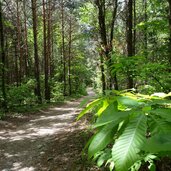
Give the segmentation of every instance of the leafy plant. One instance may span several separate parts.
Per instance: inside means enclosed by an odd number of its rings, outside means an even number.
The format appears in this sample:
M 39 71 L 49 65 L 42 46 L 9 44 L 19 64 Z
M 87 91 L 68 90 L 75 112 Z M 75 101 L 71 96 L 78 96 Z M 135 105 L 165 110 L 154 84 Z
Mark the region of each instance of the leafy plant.
M 31 79 L 25 83 L 22 83 L 21 85 L 17 87 L 14 85 L 15 86 L 10 86 L 9 90 L 8 91 L 8 101 L 9 107 L 12 107 L 16 105 L 18 106 L 19 105 L 23 105 L 35 103 L 36 99 L 34 95 L 34 89 L 35 85 L 34 80 Z
M 143 162 L 142 160 L 149 163 L 149 168 L 154 168 L 154 164 L 153 159 L 149 158 L 150 154 L 154 154 L 158 156 L 163 152 L 166 156 L 171 150 L 170 143 L 171 145 L 171 104 L 169 99 L 167 99 L 171 94 L 157 93 L 151 95 L 135 94 L 132 92 L 121 91 L 123 92 L 115 91 L 110 91 L 107 96 L 98 99 L 88 104 L 86 108 L 82 111 L 78 117 L 78 119 L 80 118 L 90 110 L 97 108 L 96 118 L 95 122 L 92 126 L 96 132 L 90 140 L 87 145 L 88 151 L 88 156 L 90 159 L 94 157 L 97 161 L 99 167 L 106 162 L 106 164 L 110 163 L 110 170 L 122 171 L 131 170 L 138 170 Z M 108 152 L 106 155 L 106 149 Z

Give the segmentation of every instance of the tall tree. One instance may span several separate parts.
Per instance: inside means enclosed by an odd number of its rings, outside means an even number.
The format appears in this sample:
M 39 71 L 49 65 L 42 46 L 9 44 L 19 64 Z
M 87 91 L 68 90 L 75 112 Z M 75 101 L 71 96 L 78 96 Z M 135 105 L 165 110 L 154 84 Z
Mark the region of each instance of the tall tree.
M 147 16 L 148 18 L 147 13 L 147 0 L 143 0 L 144 8 L 144 19 L 145 23 L 144 34 L 144 54 L 147 60 L 148 51 L 147 53 L 148 47 L 148 46 L 147 42 L 148 44 L 147 39 L 147 18 L 148 20 Z
M 28 76 L 29 76 L 29 60 L 28 57 L 29 59 L 29 55 L 28 51 L 29 53 L 28 46 L 28 36 L 27 27 L 27 23 L 26 8 L 26 0 L 23 0 L 23 6 L 24 20 L 24 52 L 25 50 L 24 59 L 25 71 L 25 75 Z
M 71 77 L 71 56 L 72 42 L 72 18 L 70 13 L 69 22 L 69 34 L 68 49 L 68 81 L 69 91 L 69 95 L 73 94 L 72 93 Z
M 133 0 L 128 0 L 127 3 L 127 20 L 126 24 L 127 28 L 127 53 L 128 57 L 132 57 L 133 55 Z M 133 79 L 131 69 L 130 71 L 128 67 L 128 88 L 133 88 L 134 84 L 133 86 Z
M 116 18 L 117 11 L 117 7 L 118 1 L 116 0 L 112 0 L 112 8 L 113 6 L 112 13 L 112 17 L 109 30 L 110 30 L 108 34 L 107 30 L 108 30 L 106 22 L 106 1 L 104 0 L 95 0 L 95 3 L 98 9 L 98 17 L 99 29 L 101 40 L 101 50 L 100 55 L 101 67 L 101 71 L 102 77 L 101 75 L 102 83 L 102 88 L 103 94 L 106 87 L 106 80 L 104 72 L 105 71 L 104 64 L 104 60 L 106 60 L 108 64 L 107 66 L 109 78 L 109 84 L 108 88 L 112 89 L 112 84 L 113 81 L 110 69 L 112 64 L 111 53 L 113 49 L 113 42 L 114 26 Z M 115 72 L 114 79 L 114 88 L 118 90 L 118 86 L 116 74 Z M 108 38 L 109 36 L 109 40 Z
M 2 73 L 1 72 L 2 76 L 1 74 L 2 86 L 1 84 L 2 91 L 2 95 L 3 99 L 2 106 L 6 111 L 7 108 L 6 94 L 5 85 L 5 51 L 4 47 L 5 49 L 4 45 L 5 46 L 4 42 L 5 44 L 4 40 L 5 42 L 4 37 L 4 21 L 2 11 L 2 4 L 1 0 L 0 1 L 0 55 L 2 64 L 1 68 L 2 67 L 1 71 Z
M 42 103 L 41 91 L 40 82 L 40 78 L 39 63 L 38 50 L 37 35 L 37 12 L 36 14 L 37 7 L 36 0 L 31 0 L 32 8 L 32 12 L 33 28 L 34 44 L 34 53 L 35 67 L 34 69 L 36 82 L 35 95 L 37 96 L 39 104 L 40 103 Z
M 169 30 L 170 34 L 169 39 L 169 63 L 171 67 L 171 0 L 168 0 L 169 6 Z
M 20 39 L 22 39 L 21 22 L 20 15 L 21 17 L 20 10 L 20 4 L 19 0 L 16 1 L 17 11 L 17 53 L 19 61 L 19 83 L 21 83 L 23 75 L 23 57 L 22 44 L 22 40 Z
M 66 54 L 65 49 L 65 35 L 64 24 L 65 26 L 64 17 L 64 0 L 62 0 L 61 3 L 61 29 L 62 43 L 62 56 L 63 70 L 63 95 L 66 96 L 66 88 L 67 84 L 66 79 L 66 56 L 65 52 Z
M 49 42 L 49 41 L 47 42 L 47 22 L 46 17 L 47 17 L 46 12 L 47 11 L 46 8 L 45 0 L 43 0 L 43 31 L 44 47 L 44 63 L 45 79 L 45 99 L 48 101 L 50 101 L 50 97 L 49 84 L 49 54 L 47 53 L 47 49 L 48 48 L 48 52 L 49 52 L 49 44 L 48 47 L 47 47 L 47 45 Z M 48 40 L 50 39 L 49 38 L 48 36 Z M 49 36 L 49 33 L 48 35 Z

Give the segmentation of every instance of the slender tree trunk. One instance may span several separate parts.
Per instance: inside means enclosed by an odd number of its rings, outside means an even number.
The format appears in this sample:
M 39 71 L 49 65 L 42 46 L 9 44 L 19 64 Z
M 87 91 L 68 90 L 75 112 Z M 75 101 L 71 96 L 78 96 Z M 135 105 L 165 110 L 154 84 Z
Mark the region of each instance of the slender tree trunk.
M 66 63 L 65 48 L 65 39 L 63 38 L 65 38 L 64 23 L 64 1 L 62 0 L 61 9 L 61 18 L 62 32 L 62 54 L 63 60 L 62 58 L 63 62 L 63 95 L 66 96 Z
M 148 18 L 147 13 L 147 0 L 143 0 L 144 4 L 144 19 L 145 23 L 144 36 L 144 53 L 146 60 L 148 56 L 148 51 L 147 53 L 148 49 L 147 46 L 148 48 L 147 40 L 147 16 Z
M 1 67 L 2 67 L 1 71 L 2 71 L 1 79 L 2 83 L 1 87 L 2 91 L 2 95 L 3 99 L 2 104 L 3 109 L 6 110 L 7 108 L 7 101 L 6 97 L 5 82 L 5 52 L 4 45 L 5 47 L 4 42 L 4 27 L 3 20 L 2 7 L 2 3 L 0 0 L 0 53 L 2 65 Z
M 35 67 L 35 71 L 34 69 L 36 82 L 35 95 L 36 95 L 38 99 L 38 103 L 42 103 L 41 91 L 40 84 L 40 78 L 39 63 L 38 51 L 37 38 L 37 17 L 36 10 L 37 6 L 36 4 L 36 0 L 31 0 L 32 4 L 32 10 L 33 24 L 33 28 L 34 44 L 34 53 Z
M 170 33 L 169 42 L 169 56 L 168 60 L 171 67 L 171 0 L 168 0 L 169 6 L 169 29 Z
M 21 16 L 20 11 L 19 4 L 19 0 L 16 1 L 17 5 L 17 52 L 19 53 L 17 53 L 19 57 L 19 82 L 21 83 L 23 75 L 23 55 L 22 46 L 21 35 L 22 37 L 21 33 L 22 35 L 21 30 L 21 25 L 20 14 Z
M 104 64 L 104 59 L 102 53 L 100 56 L 100 61 L 101 75 L 102 88 L 102 92 L 104 96 L 105 95 L 106 85 L 106 80 L 105 75 L 104 71 L 105 73 Z
M 11 82 L 10 74 L 9 69 L 10 69 L 9 56 L 9 46 L 8 42 L 9 42 L 7 35 L 5 38 L 6 42 L 5 43 L 5 53 L 6 51 L 5 56 L 5 67 L 7 70 L 7 71 L 5 75 L 6 79 L 6 83 L 8 86 Z
M 133 25 L 134 23 L 133 30 L 133 56 L 137 55 L 136 54 L 136 0 L 133 0 L 133 14 L 134 18 L 133 21 L 134 19 Z
M 43 0 L 43 35 L 44 39 L 43 37 L 44 41 L 44 63 L 45 79 L 45 100 L 50 101 L 50 97 L 49 86 L 49 71 L 48 67 L 49 67 L 47 48 L 48 48 L 47 45 L 47 32 L 46 23 L 47 25 L 46 19 L 46 15 L 47 17 L 46 12 L 47 10 L 46 9 L 45 0 Z M 49 44 L 49 41 L 48 42 Z
M 15 78 L 17 88 L 19 85 L 19 74 L 18 63 L 18 59 L 17 46 L 17 40 L 15 40 L 14 43 L 15 59 Z
M 73 94 L 72 93 L 71 77 L 71 52 L 72 38 L 72 19 L 70 15 L 69 26 L 69 36 L 68 51 L 68 79 L 69 91 L 69 95 Z
M 128 17 L 127 18 L 127 49 L 128 57 L 132 57 L 133 55 L 133 35 L 132 31 L 133 25 L 133 17 L 132 13 L 133 9 L 133 0 L 128 0 L 128 4 L 127 13 Z M 127 85 L 129 89 L 132 88 L 133 88 L 133 82 L 132 71 L 128 69 L 128 85 Z
M 50 77 L 53 78 L 54 74 L 54 66 L 55 68 L 54 61 L 54 35 L 53 37 L 54 33 L 53 24 L 51 26 L 51 55 L 50 68 Z
M 101 51 L 103 55 L 99 55 L 101 56 L 101 66 L 103 66 L 103 69 L 101 67 L 102 76 L 102 81 L 106 81 L 106 79 L 103 71 L 102 73 L 102 71 L 104 68 L 104 60 L 108 61 L 107 62 L 107 67 L 108 81 L 107 79 L 108 88 L 111 89 L 113 88 L 113 81 L 114 83 L 114 88 L 117 89 L 118 89 L 118 83 L 116 73 L 115 74 L 113 77 L 111 73 L 112 60 L 111 55 L 113 48 L 113 42 L 114 28 L 116 17 L 117 12 L 118 0 L 113 0 L 113 5 L 112 18 L 110 26 L 110 32 L 107 38 L 106 18 L 106 9 L 105 5 L 106 1 L 104 0 L 96 0 L 95 3 L 98 8 L 98 16 L 99 28 L 101 39 L 101 47 L 102 51 Z M 105 88 L 106 90 L 106 86 L 104 86 L 104 82 L 102 82 L 102 88 Z M 102 57 L 104 58 L 102 61 Z M 103 91 L 104 93 L 104 90 Z
M 112 16 L 111 27 L 110 36 L 109 45 L 109 49 L 112 53 L 113 49 L 113 45 L 114 29 L 115 23 L 117 11 L 118 5 L 118 0 L 113 0 L 113 11 Z M 113 82 L 114 80 L 114 89 L 117 90 L 119 89 L 117 77 L 117 73 L 115 72 L 113 77 L 112 78 L 111 71 L 110 69 L 110 89 L 112 89 L 113 87 Z M 111 67 L 112 65 L 111 53 L 109 56 L 110 60 L 109 58 L 109 68 L 113 68 Z
M 25 66 L 25 74 L 28 78 L 29 74 L 29 68 L 28 70 L 29 66 L 28 68 L 29 62 L 27 61 L 29 61 L 28 57 L 29 59 L 28 50 L 28 39 L 27 35 L 28 37 L 27 27 L 27 23 L 26 8 L 26 0 L 23 0 L 23 5 L 24 19 L 24 42 L 25 56 L 24 60 Z
M 104 65 L 104 57 L 108 58 L 108 53 L 107 36 L 106 32 L 105 15 L 105 0 L 96 0 L 95 2 L 98 8 L 98 18 L 99 28 L 101 39 L 101 50 L 100 54 L 101 72 L 102 90 L 103 94 L 105 94 L 106 86 L 106 81 Z

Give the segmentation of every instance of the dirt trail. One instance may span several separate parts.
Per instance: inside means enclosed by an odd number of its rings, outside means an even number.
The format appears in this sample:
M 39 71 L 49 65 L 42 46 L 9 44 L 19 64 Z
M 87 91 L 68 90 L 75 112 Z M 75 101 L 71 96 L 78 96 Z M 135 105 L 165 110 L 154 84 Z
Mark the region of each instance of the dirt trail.
M 77 100 L 66 103 L 34 114 L 19 117 L 5 121 L 0 121 L 0 171 L 66 171 L 79 171 L 86 170 L 80 166 L 79 167 L 80 154 L 84 141 L 84 135 L 79 134 L 82 134 L 81 130 L 85 129 L 86 124 L 81 121 L 76 123 L 75 119 L 77 115 L 80 110 L 78 107 L 83 98 Z M 93 90 L 89 89 L 88 97 L 94 96 Z M 80 135 L 82 138 L 80 139 Z

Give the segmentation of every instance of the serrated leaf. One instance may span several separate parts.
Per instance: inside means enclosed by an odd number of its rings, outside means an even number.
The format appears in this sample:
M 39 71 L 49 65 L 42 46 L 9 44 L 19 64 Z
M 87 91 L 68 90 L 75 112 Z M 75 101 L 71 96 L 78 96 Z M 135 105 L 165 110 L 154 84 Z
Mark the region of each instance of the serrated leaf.
M 164 108 L 166 109 L 159 109 L 151 110 L 151 112 L 150 113 L 158 115 L 165 119 L 166 121 L 171 122 L 171 109 Z
M 118 112 L 114 103 L 110 104 L 106 109 L 107 110 L 104 110 L 100 117 L 98 117 L 96 122 L 93 126 L 94 128 L 97 127 L 105 125 L 111 123 L 112 121 L 114 125 L 118 124 L 120 122 L 130 114 L 130 112 L 129 111 L 123 112 Z
M 151 106 L 146 106 L 141 109 L 143 110 L 141 111 L 148 112 L 152 109 Z
M 147 152 L 156 153 L 166 151 L 166 152 L 171 151 L 171 134 L 167 134 L 159 133 L 161 134 L 156 134 L 156 135 L 152 137 L 147 139 L 146 142 L 142 148 L 143 150 Z
M 79 107 L 81 108 L 85 106 L 92 98 L 93 97 L 88 97 L 84 99 L 83 99 L 80 104 Z
M 151 133 L 151 135 L 152 135 L 156 134 L 157 132 L 157 134 L 161 132 L 164 133 L 171 132 L 171 127 L 170 123 L 166 121 L 162 118 L 160 118 L 156 116 L 151 114 L 151 115 L 148 116 L 152 119 L 151 120 L 149 124 Z
M 98 99 L 94 100 L 94 101 L 89 103 L 84 110 L 81 111 L 77 118 L 78 121 L 81 117 L 82 117 L 90 110 L 101 102 L 103 99 Z
M 138 160 L 139 156 L 138 154 L 139 150 L 144 143 L 146 138 L 145 136 L 147 127 L 146 124 L 146 116 L 144 115 L 138 115 L 129 122 L 128 125 L 121 136 L 117 139 L 112 149 L 112 157 L 114 161 L 116 171 L 125 171 L 129 169 L 134 163 L 134 162 Z
M 89 146 L 88 151 L 88 157 L 90 158 L 96 153 L 99 151 L 103 150 L 113 139 L 116 128 L 115 125 L 114 126 L 112 122 L 111 124 L 109 124 L 103 127 L 93 138 Z
M 136 100 L 129 97 L 124 96 L 121 96 L 117 97 L 117 99 L 118 103 L 124 106 L 129 107 L 135 107 L 139 106 L 139 102 Z
M 104 101 L 103 99 L 103 106 L 98 110 L 97 114 L 99 117 L 108 106 L 109 104 L 106 98 Z
M 106 149 L 103 153 L 99 158 L 97 161 L 97 166 L 100 167 L 108 160 L 111 158 L 111 150 L 110 149 Z

